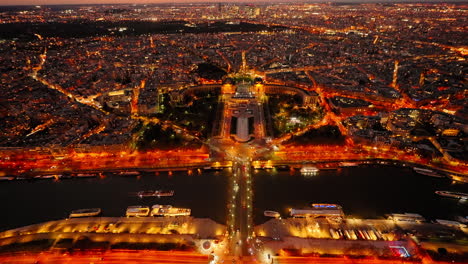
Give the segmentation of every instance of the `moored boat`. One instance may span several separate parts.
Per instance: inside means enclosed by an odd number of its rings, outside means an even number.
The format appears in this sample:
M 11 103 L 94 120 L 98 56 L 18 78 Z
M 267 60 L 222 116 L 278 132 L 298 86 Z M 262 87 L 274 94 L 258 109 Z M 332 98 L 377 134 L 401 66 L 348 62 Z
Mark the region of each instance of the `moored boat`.
M 424 175 L 433 177 L 437 177 L 441 178 L 446 176 L 444 175 L 429 169 L 423 168 L 413 167 L 413 170 L 418 173 Z
M 191 212 L 191 209 L 187 208 L 182 208 L 172 207 L 172 205 L 159 205 L 157 204 L 152 206 L 152 209 L 150 215 L 153 216 L 173 216 L 171 217 L 180 216 L 190 216 Z
M 354 167 L 358 166 L 358 163 L 356 162 L 340 162 L 339 165 L 341 167 Z
M 99 208 L 92 208 L 88 209 L 80 209 L 71 211 L 70 215 L 69 216 L 70 218 L 83 217 L 91 217 L 99 215 L 101 213 L 101 209 Z
M 119 174 L 117 175 L 126 176 L 138 176 L 141 174 L 137 171 L 122 171 L 116 174 Z
M 394 213 L 389 215 L 388 214 L 388 219 L 397 222 L 403 222 L 418 223 L 426 221 L 424 220 L 426 219 L 422 216 L 418 214 L 412 213 L 404 213 L 402 214 L 398 213 Z
M 75 175 L 76 177 L 83 178 L 97 177 L 97 175 L 93 173 L 79 173 Z
M 154 192 L 157 197 L 169 197 L 174 195 L 174 191 L 172 190 L 167 191 L 163 190 L 158 190 Z
M 155 190 L 157 191 L 151 190 L 147 190 L 149 191 L 141 191 L 137 193 L 137 196 L 141 198 L 146 197 L 167 197 L 175 195 L 173 190 L 165 191 L 167 190 Z
M 139 191 L 137 194 L 137 196 L 141 198 L 146 197 L 152 197 L 156 195 L 154 195 L 155 191 L 150 190 L 148 191 Z
M 319 171 L 319 169 L 315 167 L 311 166 L 303 166 L 300 170 L 301 174 L 305 176 L 310 176 L 317 175 L 317 174 Z
M 451 227 L 460 228 L 465 228 L 466 226 L 466 224 L 463 224 L 459 222 L 455 221 L 439 219 L 436 219 L 435 222 L 439 224 Z
M 280 218 L 280 213 L 275 211 L 271 211 L 267 210 L 268 211 L 264 211 L 264 216 L 276 218 Z
M 137 205 L 139 206 L 129 206 L 126 211 L 126 216 L 129 217 L 145 217 L 149 215 L 150 209 L 148 206 L 143 206 Z
M 40 175 L 34 176 L 34 179 L 58 179 L 62 177 L 62 175 L 58 174 L 50 174 L 46 175 Z
M 435 191 L 435 193 L 441 196 L 453 198 L 458 199 L 468 200 L 468 194 L 459 192 L 443 191 Z

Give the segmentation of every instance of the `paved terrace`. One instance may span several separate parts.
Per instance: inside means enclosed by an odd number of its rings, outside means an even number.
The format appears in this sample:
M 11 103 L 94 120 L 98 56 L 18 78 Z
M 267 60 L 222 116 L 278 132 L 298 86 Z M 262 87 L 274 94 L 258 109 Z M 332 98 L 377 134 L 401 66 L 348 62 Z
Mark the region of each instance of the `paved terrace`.
M 280 260 L 286 256 L 296 256 L 298 261 L 302 256 L 333 256 L 337 257 L 350 256 L 362 256 L 384 258 L 396 258 L 400 261 L 407 260 L 417 261 L 427 258 L 426 250 L 436 251 L 441 247 L 446 248 L 449 253 L 463 257 L 468 257 L 468 235 L 468 228 L 458 228 L 429 223 L 397 223 L 392 220 L 347 219 L 342 222 L 336 222 L 321 218 L 316 219 L 306 218 L 290 218 L 286 219 L 273 219 L 261 225 L 255 227 L 255 232 L 257 236 L 257 243 L 262 244 L 263 251 Z M 409 257 L 401 257 L 405 250 Z M 431 260 L 426 263 L 438 263 Z
M 217 240 L 225 233 L 225 227 L 209 219 L 204 219 L 189 217 L 146 217 L 138 218 L 116 217 L 90 217 L 88 218 L 74 218 L 47 222 L 43 223 L 10 230 L 0 233 L 0 248 L 7 245 L 15 243 L 24 243 L 39 240 L 50 240 L 50 245 L 49 249 L 65 249 L 72 248 L 81 240 L 88 239 L 95 243 L 97 248 L 102 249 L 108 249 L 120 244 L 131 243 L 148 243 L 159 244 L 170 243 L 192 247 L 198 247 L 201 242 Z

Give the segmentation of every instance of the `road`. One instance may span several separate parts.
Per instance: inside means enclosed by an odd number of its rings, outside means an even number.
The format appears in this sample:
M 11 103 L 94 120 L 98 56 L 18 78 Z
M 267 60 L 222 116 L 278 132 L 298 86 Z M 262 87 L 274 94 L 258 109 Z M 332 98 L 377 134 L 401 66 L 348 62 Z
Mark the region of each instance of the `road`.
M 39 253 L 23 252 L 15 254 L 4 255 L 0 255 L 0 263 L 19 264 L 27 263 L 29 264 L 33 263 L 38 264 L 42 263 L 53 264 L 88 264 L 92 263 L 97 264 L 109 264 L 113 263 L 118 264 L 132 264 L 136 263 L 143 264 L 147 263 L 156 264 L 180 263 L 189 264 L 204 264 L 208 263 L 208 256 L 199 254 L 198 253 L 178 251 L 149 251 L 127 250 L 115 250 L 113 251 L 107 251 L 102 253 L 89 251 L 85 252 L 69 253 L 63 253 L 58 251 L 44 252 Z
M 248 126 L 247 118 L 254 118 L 254 141 L 247 143 L 236 142 L 231 140 L 230 135 L 230 121 L 223 121 L 223 135 L 225 143 L 213 148 L 225 155 L 226 159 L 232 161 L 232 176 L 229 182 L 228 197 L 229 197 L 227 205 L 228 211 L 228 218 L 227 223 L 228 229 L 227 252 L 226 256 L 221 256 L 222 260 L 237 263 L 260 263 L 255 260 L 255 255 L 258 253 L 252 239 L 253 233 L 253 219 L 252 215 L 253 205 L 253 197 L 251 167 L 252 167 L 251 161 L 255 154 L 261 147 L 254 142 L 261 142 L 265 136 L 265 123 L 262 105 L 260 99 L 247 93 L 247 91 L 242 91 L 247 87 L 242 87 L 240 93 L 245 95 L 245 97 L 228 97 L 225 103 L 226 105 L 222 120 L 230 120 L 234 116 L 238 118 L 237 131 L 237 139 L 243 141 L 247 141 L 251 135 Z M 244 122 L 238 122 L 242 117 Z
M 234 211 L 235 217 L 234 225 L 234 229 L 236 233 L 236 243 L 240 249 L 240 253 L 244 256 L 250 255 L 250 252 L 248 250 L 249 246 L 249 242 L 252 235 L 252 189 L 251 185 L 252 183 L 251 178 L 250 167 L 250 162 L 246 161 L 241 161 L 243 162 L 235 163 L 234 168 L 237 172 L 236 174 L 237 179 L 238 189 L 236 197 L 236 210 Z
M 227 256 L 222 257 L 222 259 L 235 261 L 233 263 L 259 263 L 254 261 L 256 253 L 257 253 L 252 239 L 253 233 L 253 219 L 252 215 L 253 201 L 252 178 L 251 169 L 251 161 L 245 156 L 239 155 L 246 152 L 240 151 L 238 156 L 234 157 L 233 172 L 230 182 L 228 205 L 228 251 Z

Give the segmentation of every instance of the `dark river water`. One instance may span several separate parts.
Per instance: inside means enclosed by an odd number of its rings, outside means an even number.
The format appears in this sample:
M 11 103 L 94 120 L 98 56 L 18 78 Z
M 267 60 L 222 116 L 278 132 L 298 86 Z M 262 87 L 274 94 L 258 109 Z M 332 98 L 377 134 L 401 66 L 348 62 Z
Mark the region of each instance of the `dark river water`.
M 131 205 L 171 204 L 178 207 L 187 207 L 192 209 L 192 215 L 196 217 L 207 217 L 224 224 L 226 220 L 226 209 L 228 178 L 231 172 L 227 169 L 223 171 L 189 175 L 185 172 L 174 172 L 171 176 L 166 172 L 156 173 L 144 173 L 139 177 L 109 176 L 105 178 L 67 179 L 55 181 L 49 179 L 6 181 L 0 182 L 0 209 L 2 217 L 0 221 L 0 230 L 4 230 L 67 217 L 71 210 L 83 208 L 102 208 L 103 216 L 124 216 L 126 208 Z M 287 209 L 293 207 L 305 207 L 313 203 L 336 203 L 342 205 L 344 212 L 348 215 L 367 218 L 379 218 L 388 213 L 407 212 L 418 213 L 429 219 L 439 218 L 450 219 L 458 215 L 468 216 L 468 202 L 463 203 L 453 199 L 443 198 L 433 193 L 437 190 L 450 190 L 468 193 L 468 184 L 452 184 L 450 180 L 420 175 L 408 168 L 386 167 L 360 167 L 326 171 L 320 171 L 318 175 L 310 177 L 303 177 L 297 172 L 292 174 L 288 171 L 254 171 L 254 219 L 257 225 L 267 220 L 263 215 L 263 210 L 274 210 L 280 212 L 283 216 L 287 216 Z M 156 189 L 167 189 L 176 191 L 173 197 L 151 198 L 140 199 L 133 194 L 141 190 L 153 190 Z
M 361 218 L 381 218 L 390 213 L 418 213 L 430 220 L 437 219 L 452 219 L 456 216 L 468 216 L 468 202 L 462 203 L 455 199 L 441 197 L 434 193 L 437 190 L 447 190 L 468 193 L 468 184 L 452 184 L 451 180 L 444 178 L 438 178 L 421 175 L 416 173 L 410 168 L 387 166 L 377 167 L 358 167 L 335 170 L 320 171 L 317 176 L 303 177 L 298 171 L 292 175 L 288 172 L 281 171 L 277 172 L 273 171 L 269 173 L 259 172 L 255 175 L 255 189 L 257 194 L 255 198 L 255 222 L 262 222 L 268 219 L 262 215 L 264 209 L 278 211 L 284 216 L 288 214 L 288 208 L 301 208 L 309 206 L 313 203 L 333 203 L 341 205 L 345 214 Z

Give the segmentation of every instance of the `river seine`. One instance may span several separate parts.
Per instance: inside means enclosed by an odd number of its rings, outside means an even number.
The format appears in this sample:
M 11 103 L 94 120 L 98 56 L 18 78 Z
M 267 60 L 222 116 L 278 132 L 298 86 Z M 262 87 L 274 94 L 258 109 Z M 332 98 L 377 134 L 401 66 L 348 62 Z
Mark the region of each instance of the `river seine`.
M 226 209 L 229 168 L 222 171 L 204 171 L 199 175 L 196 171 L 190 175 L 186 172 L 175 172 L 170 175 L 166 172 L 143 172 L 141 176 L 136 177 L 108 175 L 104 178 L 90 178 L 66 179 L 55 181 L 50 179 L 5 181 L 0 182 L 0 209 L 1 213 L 0 230 L 4 230 L 47 221 L 66 218 L 71 210 L 83 208 L 101 208 L 104 216 L 124 216 L 126 208 L 131 205 L 170 204 L 174 206 L 191 208 L 193 217 L 207 217 L 224 224 L 226 220 Z M 422 214 L 427 220 L 440 219 L 453 219 L 457 216 L 468 216 L 468 203 L 438 196 L 434 192 L 438 190 L 458 191 L 468 193 L 468 184 L 454 184 L 448 179 L 431 177 L 417 174 L 410 168 L 387 166 L 378 167 L 360 167 L 321 171 L 317 175 L 305 177 L 298 172 L 270 170 L 253 170 L 254 204 L 254 219 L 257 225 L 268 220 L 263 214 L 263 210 L 272 210 L 280 212 L 284 218 L 288 215 L 288 208 L 304 208 L 313 203 L 339 203 L 347 216 L 364 218 L 383 218 L 385 214 L 409 212 Z M 140 198 L 135 195 L 137 191 L 158 189 L 175 190 L 174 197 L 150 198 Z

